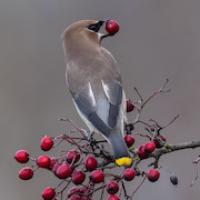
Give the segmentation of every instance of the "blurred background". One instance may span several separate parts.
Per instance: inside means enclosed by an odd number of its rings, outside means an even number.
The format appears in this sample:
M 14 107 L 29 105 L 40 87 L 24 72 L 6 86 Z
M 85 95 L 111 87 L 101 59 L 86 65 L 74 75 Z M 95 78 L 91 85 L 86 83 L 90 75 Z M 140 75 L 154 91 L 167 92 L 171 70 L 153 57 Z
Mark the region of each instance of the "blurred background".
M 57 120 L 61 117 L 68 117 L 75 121 L 78 125 L 84 127 L 72 104 L 71 98 L 65 86 L 65 65 L 60 36 L 63 30 L 70 24 L 80 19 L 115 19 L 119 21 L 121 28 L 119 34 L 104 41 L 103 45 L 113 53 L 119 63 L 127 96 L 133 99 L 137 97 L 132 90 L 135 85 L 145 97 L 149 95 L 155 90 L 159 88 L 166 77 L 171 80 L 169 85 L 172 89 L 171 93 L 159 97 L 145 108 L 144 119 L 154 118 L 164 125 L 178 113 L 182 116 L 170 127 L 162 132 L 168 139 L 170 143 L 174 143 L 200 139 L 200 104 L 200 54 L 200 11 L 200 1 L 194 0 L 126 0 L 122 1 L 116 0 L 85 0 L 81 1 L 75 0 L 0 0 L 0 6 L 0 137 L 0 189 L 1 199 L 8 200 L 13 199 L 17 200 L 40 199 L 41 190 L 48 185 L 56 185 L 56 179 L 47 171 L 38 172 L 31 181 L 23 182 L 18 179 L 18 171 L 21 166 L 14 161 L 13 157 L 15 150 L 23 148 L 27 149 L 35 156 L 40 155 L 39 140 L 45 134 L 55 136 L 61 133 L 65 128 L 65 124 Z M 150 199 L 177 200 L 199 200 L 200 192 L 200 179 L 191 189 L 190 184 L 194 175 L 192 161 L 197 157 L 199 150 L 186 150 L 162 157 L 161 162 L 163 167 L 160 180 L 154 184 L 145 183 L 135 196 L 136 200 Z M 176 188 L 170 184 L 169 177 L 174 172 L 179 178 L 180 183 Z M 137 184 L 133 181 L 129 187 L 136 188 Z

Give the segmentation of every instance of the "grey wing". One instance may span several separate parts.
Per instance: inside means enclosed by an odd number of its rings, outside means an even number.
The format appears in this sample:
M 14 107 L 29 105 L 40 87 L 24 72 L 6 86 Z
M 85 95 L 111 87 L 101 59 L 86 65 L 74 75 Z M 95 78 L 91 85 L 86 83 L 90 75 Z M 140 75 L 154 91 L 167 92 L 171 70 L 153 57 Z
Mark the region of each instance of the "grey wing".
M 88 83 L 86 87 L 84 87 L 75 97 L 74 95 L 74 100 L 76 105 L 80 111 L 84 116 L 95 128 L 101 132 L 106 136 L 109 136 L 110 131 L 115 128 L 121 126 L 121 122 L 119 122 L 121 112 L 122 100 L 123 93 L 121 85 L 118 81 L 104 81 L 102 80 L 100 84 L 102 85 L 98 86 L 98 92 L 96 91 L 95 84 Z
M 102 84 L 105 95 L 108 101 L 110 106 L 109 109 L 109 114 L 107 119 L 108 123 L 108 125 L 112 128 L 116 128 L 116 127 L 118 124 L 119 119 L 121 116 L 120 117 L 120 112 L 122 108 L 122 104 L 123 92 L 122 88 L 121 83 L 115 80 L 116 81 L 103 81 L 102 79 Z

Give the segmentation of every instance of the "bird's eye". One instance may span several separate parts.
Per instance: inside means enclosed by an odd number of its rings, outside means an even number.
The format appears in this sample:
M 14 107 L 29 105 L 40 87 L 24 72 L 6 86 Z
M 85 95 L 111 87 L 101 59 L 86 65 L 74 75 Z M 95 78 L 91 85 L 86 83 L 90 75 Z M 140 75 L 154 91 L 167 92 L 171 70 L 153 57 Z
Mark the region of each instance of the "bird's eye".
M 88 29 L 95 32 L 98 32 L 100 27 L 98 26 L 96 25 L 98 24 L 92 24 L 88 26 Z

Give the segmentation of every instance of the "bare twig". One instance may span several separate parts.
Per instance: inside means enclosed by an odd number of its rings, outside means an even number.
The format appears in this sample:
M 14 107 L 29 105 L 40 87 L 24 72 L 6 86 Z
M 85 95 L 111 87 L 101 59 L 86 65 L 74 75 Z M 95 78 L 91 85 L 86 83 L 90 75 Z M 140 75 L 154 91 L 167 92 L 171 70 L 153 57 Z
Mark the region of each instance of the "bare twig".
M 127 200 L 130 198 L 130 197 L 127 192 L 126 189 L 125 183 L 122 181 L 121 180 L 122 187 L 124 194 L 124 198 Z
M 133 199 L 133 197 L 135 194 L 141 187 L 144 183 L 146 179 L 146 175 L 143 176 L 145 177 L 143 177 L 141 182 L 132 193 L 130 197 L 131 200 Z
M 163 93 L 167 93 L 171 91 L 170 89 L 165 90 L 167 89 L 165 89 L 169 81 L 169 79 L 166 79 L 163 85 L 159 90 L 152 93 L 152 95 L 151 95 L 145 100 L 143 102 L 141 106 L 141 109 L 143 109 L 146 104 L 156 96 L 159 94 Z

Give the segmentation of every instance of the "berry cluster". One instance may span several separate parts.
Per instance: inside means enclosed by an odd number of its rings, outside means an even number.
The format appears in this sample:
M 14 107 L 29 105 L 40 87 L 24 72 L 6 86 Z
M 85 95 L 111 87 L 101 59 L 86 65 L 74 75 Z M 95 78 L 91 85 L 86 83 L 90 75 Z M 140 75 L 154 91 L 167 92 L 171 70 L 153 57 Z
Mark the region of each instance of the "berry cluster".
M 115 165 L 113 158 L 109 152 L 107 152 L 105 147 L 106 141 L 103 140 L 89 139 L 84 134 L 84 130 L 74 127 L 78 135 L 72 134 L 71 135 L 63 134 L 54 138 L 47 135 L 43 136 L 40 142 L 40 147 L 42 151 L 47 152 L 57 147 L 60 143 L 65 141 L 70 148 L 64 149 L 59 157 L 52 157 L 47 154 L 42 154 L 35 158 L 31 157 L 27 150 L 18 150 L 15 154 L 16 161 L 22 164 L 32 162 L 31 167 L 26 166 L 19 170 L 19 178 L 23 180 L 30 180 L 40 168 L 48 170 L 61 181 L 58 186 L 52 187 L 48 186 L 43 190 L 41 195 L 44 200 L 62 200 L 63 197 L 72 200 L 92 200 L 96 192 L 101 192 L 101 195 L 105 195 L 104 190 L 107 194 L 106 196 L 107 200 L 117 200 L 124 199 L 119 191 L 123 190 L 127 200 L 132 196 L 128 195 L 126 189 L 126 185 L 129 182 L 134 180 L 136 176 L 140 176 L 152 182 L 159 180 L 160 174 L 157 164 L 157 160 L 153 165 L 155 167 L 146 172 L 138 167 L 139 162 L 145 159 L 152 157 L 155 151 L 166 146 L 166 138 L 160 134 L 160 129 L 155 127 L 155 124 L 151 126 L 145 127 L 147 133 L 143 134 L 135 134 L 135 124 L 131 123 L 125 125 L 125 134 L 124 139 L 134 160 L 133 164 L 128 168 L 120 168 L 121 172 L 116 175 L 114 169 L 119 167 Z M 148 139 L 148 141 L 136 148 L 135 143 L 137 135 L 142 136 Z M 138 108 L 129 98 L 126 103 L 127 112 L 133 111 Z M 177 182 L 174 177 L 172 183 L 176 183 Z

